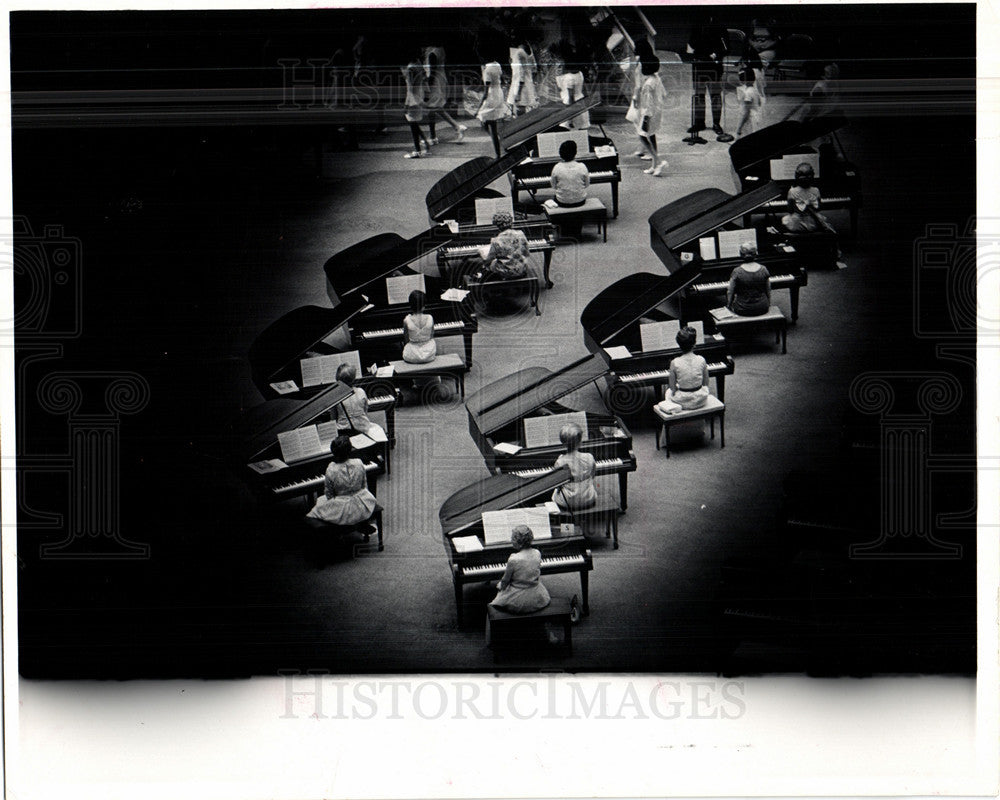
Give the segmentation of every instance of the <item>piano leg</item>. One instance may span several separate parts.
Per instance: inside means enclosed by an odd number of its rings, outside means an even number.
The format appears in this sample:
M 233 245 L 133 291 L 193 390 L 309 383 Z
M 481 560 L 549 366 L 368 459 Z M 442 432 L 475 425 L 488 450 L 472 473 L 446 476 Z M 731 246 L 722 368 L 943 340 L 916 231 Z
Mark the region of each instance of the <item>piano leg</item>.
M 457 614 L 458 627 L 461 628 L 464 622 L 463 605 L 464 596 L 463 593 L 463 585 L 454 577 L 453 577 Z
M 552 250 L 545 250 L 543 259 L 544 269 L 544 277 L 546 288 L 551 289 L 554 285 L 550 279 L 550 268 L 552 256 Z
M 624 514 L 627 510 L 627 500 L 628 478 L 628 473 L 623 471 L 618 474 L 620 493 L 620 497 L 622 512 Z
M 473 332 L 463 332 L 463 340 L 466 364 L 467 367 L 471 368 L 472 364 L 473 342 Z
M 618 182 L 612 181 L 611 185 L 613 208 L 613 218 L 617 218 L 619 213 L 619 187 Z M 605 229 L 605 237 L 606 235 L 606 227 Z
M 385 414 L 388 442 L 390 447 L 394 448 L 395 442 L 395 414 L 394 405 L 386 409 L 384 413 Z
M 589 572 L 585 569 L 580 571 L 580 578 L 582 601 L 582 607 L 583 615 L 589 616 L 590 612 L 589 603 Z
M 792 323 L 796 322 L 798 317 L 799 297 L 799 286 L 793 285 L 789 287 L 790 296 L 791 316 Z
M 725 374 L 720 374 L 716 376 L 716 384 L 717 396 L 720 402 L 725 402 Z

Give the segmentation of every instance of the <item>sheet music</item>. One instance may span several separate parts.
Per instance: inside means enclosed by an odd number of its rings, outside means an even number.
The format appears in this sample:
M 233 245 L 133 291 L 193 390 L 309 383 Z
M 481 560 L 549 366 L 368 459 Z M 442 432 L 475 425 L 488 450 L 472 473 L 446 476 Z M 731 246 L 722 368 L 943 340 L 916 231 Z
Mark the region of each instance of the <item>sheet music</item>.
M 819 154 L 815 152 L 786 155 L 779 159 L 770 159 L 770 175 L 773 180 L 794 180 L 796 168 L 803 163 L 809 163 L 813 168 L 816 178 L 820 178 Z
M 473 535 L 473 536 L 456 537 L 451 540 L 456 552 L 463 553 L 479 551 L 483 550 L 483 546 L 478 537 Z
M 273 382 L 269 384 L 271 388 L 281 395 L 292 393 L 298 391 L 298 385 L 292 380 L 285 380 L 287 381 Z
M 418 273 L 413 275 L 406 275 L 386 278 L 387 301 L 389 305 L 409 304 L 409 294 L 415 290 L 426 292 L 424 273 Z
M 525 525 L 531 529 L 535 540 L 551 538 L 552 534 L 549 512 L 543 507 L 537 508 L 525 508 L 486 512 L 482 514 L 485 545 L 498 544 L 506 544 L 510 542 L 513 528 L 519 525 Z
M 714 237 L 701 237 L 699 240 L 700 256 L 703 261 L 708 261 L 716 259 L 716 249 Z
M 589 153 L 589 137 L 586 130 L 575 130 L 539 134 L 537 138 L 538 142 L 538 158 L 559 158 L 559 148 L 564 141 L 571 140 L 576 142 L 578 155 Z
M 323 450 L 316 426 L 308 426 L 289 431 L 278 433 L 277 436 L 282 455 L 282 460 L 288 463 L 292 463 L 317 456 L 322 454 Z
M 330 447 L 331 442 L 339 436 L 339 431 L 335 421 L 328 421 L 317 425 L 316 427 L 321 446 L 328 451 Z
M 300 363 L 303 387 L 309 387 L 327 384 L 336 382 L 336 374 L 338 367 L 342 364 L 347 364 L 353 366 L 357 375 L 363 375 L 360 361 L 359 352 L 356 350 L 301 359 Z
M 718 231 L 719 249 L 719 258 L 732 258 L 739 257 L 740 253 L 740 246 L 746 242 L 750 242 L 757 247 L 757 240 L 756 229 L 751 228 L 749 229 L 739 229 L 730 231 L 722 230 Z
M 476 218 L 476 225 L 492 225 L 492 218 L 495 213 L 504 212 L 513 216 L 513 211 L 512 198 L 508 196 L 496 198 L 478 198 L 475 200 Z
M 259 474 L 266 474 L 277 471 L 287 467 L 287 464 L 278 459 L 271 459 L 250 463 L 248 466 L 254 471 Z
M 570 413 L 524 418 L 525 442 L 525 448 L 553 446 L 560 444 L 559 433 L 563 426 L 573 423 L 577 425 L 582 429 L 584 441 L 589 438 L 586 413 L 584 410 Z
M 614 347 L 604 348 L 606 354 L 613 360 L 631 358 L 631 353 L 626 346 L 612 346 Z

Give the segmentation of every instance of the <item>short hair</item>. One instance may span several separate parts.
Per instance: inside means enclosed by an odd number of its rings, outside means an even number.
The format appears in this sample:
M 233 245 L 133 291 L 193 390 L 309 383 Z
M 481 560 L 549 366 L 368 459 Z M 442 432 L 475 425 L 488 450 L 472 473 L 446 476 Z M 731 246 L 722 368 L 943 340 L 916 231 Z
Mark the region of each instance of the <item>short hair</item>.
M 822 73 L 822 77 L 829 80 L 837 80 L 840 76 L 840 69 L 838 64 L 831 62 L 825 66 Z
M 345 462 L 349 458 L 353 448 L 351 442 L 350 437 L 344 435 L 340 435 L 332 440 L 330 446 L 330 450 L 333 456 L 334 461 L 341 463 Z
M 644 75 L 654 75 L 658 73 L 660 68 L 660 63 L 658 59 L 654 58 L 641 58 L 641 73 Z
M 685 326 L 680 329 L 676 335 L 676 342 L 683 352 L 689 352 L 693 350 L 697 337 L 695 329 L 690 326 Z
M 569 423 L 561 428 L 559 436 L 561 443 L 570 449 L 576 449 L 581 443 L 583 434 L 582 430 L 577 424 Z
M 519 525 L 512 528 L 511 539 L 512 544 L 516 550 L 521 550 L 531 546 L 533 542 L 533 532 L 527 525 Z
M 413 290 L 409 295 L 409 303 L 411 311 L 415 313 L 419 313 L 423 311 L 425 304 L 425 293 L 420 290 Z
M 349 386 L 352 385 L 357 376 L 356 368 L 352 364 L 343 363 L 338 366 L 336 374 L 336 380 Z
M 496 212 L 492 218 L 492 224 L 501 231 L 505 230 L 511 227 L 513 223 L 513 217 L 509 214 L 505 212 Z
M 747 259 L 757 257 L 757 246 L 752 242 L 747 241 L 740 244 L 739 250 L 741 258 Z
M 567 141 L 562 142 L 559 148 L 559 156 L 565 161 L 570 161 L 574 159 L 578 150 L 576 142 L 571 139 L 565 140 Z
M 795 170 L 795 179 L 798 180 L 807 178 L 811 180 L 816 176 L 812 165 L 807 162 L 803 162 L 798 165 Z

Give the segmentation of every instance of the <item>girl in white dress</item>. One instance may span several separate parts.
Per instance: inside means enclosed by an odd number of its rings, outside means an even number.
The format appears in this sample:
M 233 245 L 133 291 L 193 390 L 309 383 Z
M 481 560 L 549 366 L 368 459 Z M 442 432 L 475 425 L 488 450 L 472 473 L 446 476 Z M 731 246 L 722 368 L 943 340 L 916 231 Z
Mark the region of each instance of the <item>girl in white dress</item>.
M 448 89 L 447 76 L 445 70 L 445 51 L 442 47 L 433 46 L 425 48 L 424 55 L 425 72 L 427 76 L 427 84 L 428 90 L 426 104 L 428 112 L 428 123 L 430 135 L 430 144 L 435 145 L 439 143 L 436 133 L 436 115 L 441 115 L 457 133 L 455 141 L 461 142 L 468 127 L 456 121 L 446 109 L 448 98 Z
M 645 59 L 642 63 L 641 71 L 644 78 L 640 89 L 638 106 L 639 120 L 636 124 L 636 132 L 642 141 L 651 157 L 652 165 L 643 172 L 658 177 L 662 174 L 662 169 L 667 166 L 667 161 L 658 159 L 656 134 L 662 122 L 662 117 L 666 99 L 666 91 L 659 76 L 659 62 L 655 59 Z
M 499 62 L 494 60 L 486 63 L 483 68 L 482 76 L 484 87 L 484 96 L 476 115 L 489 132 L 495 148 L 499 155 L 500 149 L 498 130 L 498 120 L 504 119 L 510 116 L 510 109 L 504 98 L 502 87 L 502 70 Z
M 704 357 L 693 352 L 697 336 L 696 332 L 691 326 L 686 326 L 677 333 L 676 340 L 683 354 L 671 360 L 668 375 L 668 387 L 664 400 L 654 406 L 654 412 L 662 419 L 681 411 L 695 409 L 705 405 L 709 392 L 708 384 L 709 378 L 707 363 Z
M 403 360 L 409 363 L 423 364 L 433 361 L 437 354 L 436 342 L 434 338 L 434 321 L 431 315 L 423 313 L 425 301 L 425 293 L 419 290 L 414 290 L 409 297 L 411 312 L 403 320 L 404 337 Z
M 559 456 L 554 464 L 557 469 L 565 465 L 569 467 L 572 480 L 554 491 L 552 498 L 562 509 L 579 510 L 594 506 L 598 498 L 594 481 L 596 461 L 593 455 L 579 450 L 582 439 L 582 429 L 573 423 L 563 427 L 560 432 L 560 441 L 567 448 L 567 452 Z

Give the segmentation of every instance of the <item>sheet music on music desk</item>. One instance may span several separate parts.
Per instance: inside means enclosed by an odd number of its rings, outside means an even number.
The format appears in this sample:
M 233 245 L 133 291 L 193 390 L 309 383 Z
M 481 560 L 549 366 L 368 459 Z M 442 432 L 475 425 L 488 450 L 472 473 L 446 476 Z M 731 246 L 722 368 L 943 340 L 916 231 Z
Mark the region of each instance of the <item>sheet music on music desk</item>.
M 740 245 L 746 242 L 751 242 L 756 248 L 757 244 L 756 229 L 751 228 L 747 229 L 740 229 L 728 231 L 724 230 L 718 231 L 719 249 L 719 258 L 732 258 L 739 257 L 740 253 Z
M 770 175 L 773 180 L 789 181 L 794 180 L 796 168 L 803 163 L 809 163 L 813 168 L 816 178 L 820 178 L 819 154 L 815 152 L 784 155 L 781 159 L 770 159 Z
M 526 448 L 551 446 L 560 444 L 559 435 L 561 428 L 568 424 L 576 424 L 581 428 L 585 441 L 589 436 L 587 426 L 586 411 L 578 411 L 569 413 L 524 418 L 525 442 Z
M 317 432 L 320 442 L 321 447 L 325 450 L 329 450 L 331 442 L 339 436 L 339 431 L 335 421 L 328 421 L 316 425 Z
M 425 277 L 423 273 L 418 273 L 413 275 L 406 275 L 386 278 L 387 302 L 391 305 L 408 304 L 410 292 L 417 290 L 425 292 Z
M 482 514 L 485 545 L 510 543 L 512 529 L 520 525 L 525 525 L 530 528 L 535 540 L 551 538 L 552 534 L 550 516 L 547 510 L 543 507 L 511 509 L 487 512 Z
M 699 237 L 699 248 L 700 256 L 703 261 L 710 261 L 716 259 L 716 246 L 714 237 Z
M 492 225 L 492 218 L 495 213 L 503 212 L 513 216 L 513 211 L 512 198 L 508 196 L 496 198 L 478 198 L 475 200 L 476 218 L 476 225 L 485 226 Z
M 643 352 L 653 352 L 661 350 L 676 349 L 676 336 L 679 329 L 679 322 L 674 320 L 652 323 L 640 324 L 640 336 Z
M 277 436 L 282 455 L 282 460 L 289 464 L 322 454 L 323 450 L 316 426 L 307 426 L 289 431 L 278 433 Z
M 353 366 L 357 375 L 363 374 L 360 361 L 359 352 L 356 350 L 301 359 L 300 364 L 302 375 L 303 387 L 308 387 L 329 384 L 336 382 L 336 372 L 341 364 L 347 364 Z
M 578 154 L 584 154 L 589 152 L 589 139 L 587 130 L 576 130 L 572 131 L 561 131 L 541 134 L 537 135 L 538 145 L 538 158 L 559 158 L 559 148 L 564 141 L 571 140 L 576 141 Z

